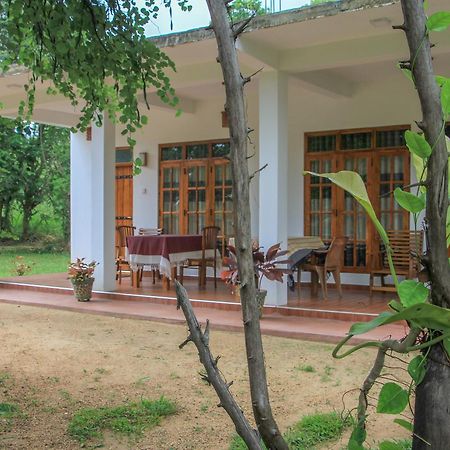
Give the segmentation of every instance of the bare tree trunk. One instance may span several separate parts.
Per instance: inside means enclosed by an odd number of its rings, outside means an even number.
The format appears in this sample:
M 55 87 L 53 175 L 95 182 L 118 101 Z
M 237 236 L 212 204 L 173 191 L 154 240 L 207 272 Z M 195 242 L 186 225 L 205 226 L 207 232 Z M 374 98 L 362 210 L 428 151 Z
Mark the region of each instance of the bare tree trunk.
M 197 348 L 200 360 L 207 372 L 207 377 L 206 381 L 213 386 L 220 400 L 219 406 L 223 407 L 232 420 L 238 433 L 242 438 L 250 450 L 261 450 L 259 433 L 251 427 L 244 414 L 229 390 L 231 383 L 226 382 L 217 366 L 218 358 L 213 358 L 209 346 L 209 321 L 206 325 L 205 331 L 203 332 L 198 322 L 185 289 L 179 282 L 175 281 L 176 290 L 178 303 L 177 308 L 181 307 L 189 327 L 189 337 L 178 347 L 183 348 L 188 342 L 192 341 Z
M 446 217 L 448 205 L 448 154 L 445 141 L 445 119 L 443 115 L 440 97 L 440 90 L 436 82 L 432 65 L 431 49 L 426 27 L 426 18 L 422 0 L 401 0 L 404 18 L 404 27 L 410 51 L 411 68 L 419 97 L 423 116 L 421 127 L 433 150 L 428 162 L 428 173 L 426 181 L 427 193 L 426 215 L 427 231 L 427 252 L 424 261 L 430 275 L 431 285 L 431 303 L 446 308 L 450 308 L 450 268 L 447 255 L 446 234 Z M 425 379 L 417 388 L 416 396 L 413 449 L 447 449 L 450 441 L 450 365 L 442 346 L 438 344 L 432 348 L 427 358 L 427 371 Z M 419 438 L 424 439 L 428 444 Z
M 243 88 L 245 81 L 240 72 L 235 45 L 235 36 L 228 17 L 226 5 L 227 0 L 207 0 L 213 27 L 218 45 L 219 59 L 222 69 L 226 93 L 226 110 L 229 121 L 234 203 L 233 207 L 236 250 L 241 287 L 240 292 L 242 308 L 247 357 L 253 412 L 258 429 L 266 446 L 271 449 L 287 449 L 288 447 L 281 434 L 272 413 L 269 399 L 263 349 L 259 319 L 259 310 L 256 300 L 256 291 L 251 244 L 250 203 L 249 198 L 249 177 L 247 163 L 247 121 L 245 111 Z

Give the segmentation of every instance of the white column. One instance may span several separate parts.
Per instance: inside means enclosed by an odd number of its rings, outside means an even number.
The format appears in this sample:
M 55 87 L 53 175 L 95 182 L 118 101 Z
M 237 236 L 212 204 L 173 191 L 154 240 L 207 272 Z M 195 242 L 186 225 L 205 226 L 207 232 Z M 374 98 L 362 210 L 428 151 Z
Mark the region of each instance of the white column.
M 281 243 L 283 250 L 287 245 L 287 239 L 288 157 L 288 134 L 287 75 L 277 71 L 262 72 L 259 82 L 259 163 L 260 167 L 267 166 L 259 175 L 259 240 L 265 251 L 273 244 Z M 263 282 L 263 288 L 268 290 L 266 303 L 273 305 L 287 305 L 287 285 L 285 280 L 283 284 L 276 282 L 269 282 L 267 280 Z
M 102 127 L 92 126 L 92 141 L 87 141 L 85 133 L 71 133 L 71 258 L 84 257 L 87 262 L 94 260 L 99 263 L 95 271 L 95 278 L 94 289 L 98 290 L 111 291 L 115 290 L 115 143 L 115 126 L 105 114 Z

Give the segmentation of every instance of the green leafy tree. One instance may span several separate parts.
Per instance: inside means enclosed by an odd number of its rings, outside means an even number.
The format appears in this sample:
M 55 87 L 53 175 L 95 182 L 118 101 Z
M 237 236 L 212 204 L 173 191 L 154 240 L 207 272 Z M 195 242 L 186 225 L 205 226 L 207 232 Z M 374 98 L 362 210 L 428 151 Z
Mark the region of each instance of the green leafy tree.
M 261 0 L 234 0 L 230 5 L 230 16 L 233 22 L 244 20 L 254 15 L 263 15 L 267 13 L 266 9 L 262 5 Z

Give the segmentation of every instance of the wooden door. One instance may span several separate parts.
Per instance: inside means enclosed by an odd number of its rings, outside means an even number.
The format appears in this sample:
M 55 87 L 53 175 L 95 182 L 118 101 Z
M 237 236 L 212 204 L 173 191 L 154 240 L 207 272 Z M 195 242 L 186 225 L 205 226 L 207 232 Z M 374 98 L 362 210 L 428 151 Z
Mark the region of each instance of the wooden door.
M 116 202 L 115 211 L 115 226 L 126 225 L 133 226 L 133 186 L 132 163 L 116 163 L 115 188 L 115 198 Z M 116 237 L 116 243 L 117 241 L 117 235 Z

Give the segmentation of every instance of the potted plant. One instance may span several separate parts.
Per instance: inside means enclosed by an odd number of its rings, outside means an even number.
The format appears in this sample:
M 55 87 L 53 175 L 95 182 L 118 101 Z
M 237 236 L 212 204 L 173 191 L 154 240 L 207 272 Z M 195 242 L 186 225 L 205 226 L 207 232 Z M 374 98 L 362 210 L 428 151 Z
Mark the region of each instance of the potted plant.
M 280 243 L 272 245 L 265 254 L 260 246 L 253 242 L 252 249 L 253 262 L 257 295 L 257 300 L 260 310 L 260 317 L 261 317 L 265 301 L 267 294 L 267 290 L 261 289 L 261 284 L 264 277 L 271 281 L 283 282 L 283 274 L 291 274 L 292 270 L 285 268 L 281 268 L 278 266 L 289 264 L 289 259 L 279 259 L 283 256 L 287 254 L 287 250 L 280 250 Z M 229 256 L 223 259 L 224 266 L 227 266 L 227 269 L 221 272 L 221 279 L 232 286 L 235 293 L 238 293 L 240 284 L 235 246 L 227 246 Z
M 74 289 L 74 294 L 78 301 L 86 302 L 90 300 L 92 295 L 92 288 L 94 280 L 93 274 L 97 264 L 94 260 L 90 263 L 84 262 L 84 258 L 77 258 L 76 262 L 71 262 L 68 268 L 68 279 L 70 279 Z

